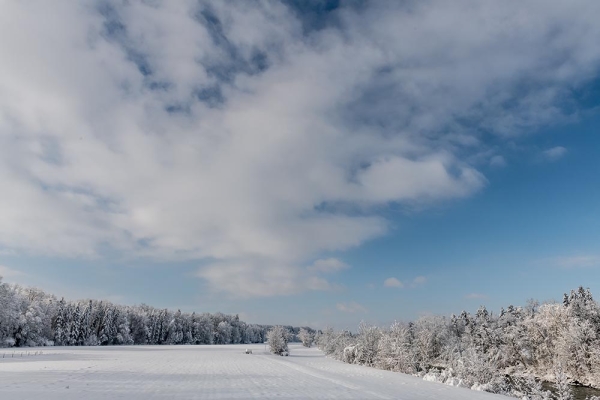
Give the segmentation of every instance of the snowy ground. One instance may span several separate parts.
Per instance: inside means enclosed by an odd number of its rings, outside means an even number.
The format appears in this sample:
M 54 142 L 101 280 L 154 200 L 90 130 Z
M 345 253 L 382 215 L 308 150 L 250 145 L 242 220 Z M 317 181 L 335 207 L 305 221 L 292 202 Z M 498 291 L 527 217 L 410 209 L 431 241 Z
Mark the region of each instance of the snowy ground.
M 306 349 L 296 345 L 291 346 L 291 357 L 280 357 L 267 354 L 264 345 L 228 345 L 224 346 L 142 346 L 45 348 L 39 349 L 19 349 L 12 359 L 12 350 L 0 349 L 0 399 L 36 400 L 81 399 L 261 399 L 269 398 L 290 399 L 445 399 L 451 400 L 508 399 L 504 397 L 425 381 L 416 377 L 348 364 L 326 358 L 316 349 Z M 20 351 L 34 353 L 41 350 L 43 354 L 20 357 Z M 254 355 L 244 355 L 244 348 L 252 348 Z M 1 358 L 4 352 L 7 358 Z

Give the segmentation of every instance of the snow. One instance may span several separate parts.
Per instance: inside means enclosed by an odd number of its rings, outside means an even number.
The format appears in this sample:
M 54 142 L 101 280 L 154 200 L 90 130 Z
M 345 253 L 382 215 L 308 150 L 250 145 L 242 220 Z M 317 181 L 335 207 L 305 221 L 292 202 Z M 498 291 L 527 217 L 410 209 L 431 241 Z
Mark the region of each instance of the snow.
M 16 350 L 15 357 L 11 357 L 13 350 L 0 349 L 0 399 L 32 399 L 60 400 L 67 399 L 208 399 L 259 399 L 272 398 L 295 399 L 396 399 L 409 400 L 430 399 L 461 400 L 508 399 L 505 397 L 427 381 L 417 377 L 362 366 L 346 364 L 326 357 L 317 348 L 305 348 L 299 345 L 290 345 L 290 357 L 282 357 L 269 354 L 263 345 L 218 345 L 214 346 L 125 346 L 103 347 L 57 347 Z M 245 354 L 246 349 L 252 350 L 254 354 Z M 20 352 L 31 354 L 19 357 Z

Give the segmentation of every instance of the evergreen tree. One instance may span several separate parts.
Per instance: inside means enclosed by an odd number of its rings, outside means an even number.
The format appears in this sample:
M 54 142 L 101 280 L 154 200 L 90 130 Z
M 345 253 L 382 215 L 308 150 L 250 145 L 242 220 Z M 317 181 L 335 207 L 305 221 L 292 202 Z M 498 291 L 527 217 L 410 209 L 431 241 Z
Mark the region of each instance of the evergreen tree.
M 90 334 L 91 316 L 93 308 L 92 301 L 90 299 L 84 310 L 81 316 L 79 326 L 80 324 L 79 334 L 76 339 L 76 345 L 93 344 L 88 342 Z
M 56 345 L 63 345 L 67 343 L 67 322 L 66 307 L 65 302 L 63 297 L 58 304 L 58 309 L 56 318 L 54 324 L 54 329 L 55 333 L 54 337 L 54 341 Z

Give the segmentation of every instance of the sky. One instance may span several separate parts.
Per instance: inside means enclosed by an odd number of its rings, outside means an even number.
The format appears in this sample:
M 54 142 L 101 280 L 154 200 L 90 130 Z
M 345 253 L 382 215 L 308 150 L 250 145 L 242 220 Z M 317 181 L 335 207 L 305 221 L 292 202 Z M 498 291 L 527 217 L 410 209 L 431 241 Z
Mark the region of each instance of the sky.
M 524 305 L 528 299 L 560 300 L 565 292 L 583 285 L 596 293 L 600 283 L 600 48 L 599 1 L 450 2 L 436 1 L 238 1 L 226 2 L 141 0 L 84 2 L 2 0 L 0 19 L 0 225 L 0 273 L 4 281 L 37 287 L 70 299 L 101 298 L 124 304 L 146 304 L 185 311 L 237 313 L 248 322 L 356 329 L 360 320 L 380 325 L 430 314 L 448 315 L 486 305 L 492 312 L 510 304 Z

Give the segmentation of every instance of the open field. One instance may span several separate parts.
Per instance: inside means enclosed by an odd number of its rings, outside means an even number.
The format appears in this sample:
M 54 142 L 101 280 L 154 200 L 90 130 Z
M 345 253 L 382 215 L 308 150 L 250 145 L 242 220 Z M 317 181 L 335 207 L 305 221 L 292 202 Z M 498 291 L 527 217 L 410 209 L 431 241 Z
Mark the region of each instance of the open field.
M 308 349 L 295 345 L 291 346 L 291 357 L 280 357 L 267 354 L 264 345 L 225 345 L 221 346 L 143 346 L 42 348 L 44 354 L 0 359 L 0 399 L 45 399 L 49 400 L 68 399 L 257 399 L 271 398 L 286 399 L 461 399 L 501 399 L 505 397 L 427 382 L 415 377 L 360 366 L 344 364 L 327 358 L 317 349 Z M 244 355 L 244 348 L 252 348 L 254 355 Z M 31 353 L 41 349 L 22 349 Z

